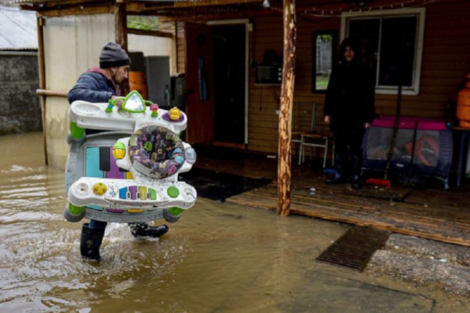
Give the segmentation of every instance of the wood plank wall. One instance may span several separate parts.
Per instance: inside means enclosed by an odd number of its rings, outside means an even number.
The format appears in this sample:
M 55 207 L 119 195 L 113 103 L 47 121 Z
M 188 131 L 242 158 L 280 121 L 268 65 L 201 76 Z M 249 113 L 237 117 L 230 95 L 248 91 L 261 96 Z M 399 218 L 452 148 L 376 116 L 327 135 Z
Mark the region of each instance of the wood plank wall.
M 447 109 L 449 101 L 456 101 L 457 93 L 463 86 L 466 74 L 470 72 L 470 19 L 468 13 L 470 9 L 470 1 L 441 1 L 426 5 L 426 13 L 420 94 L 416 96 L 402 96 L 402 115 L 435 118 L 452 118 L 456 111 Z M 323 113 L 324 95 L 311 93 L 312 75 L 312 32 L 319 30 L 337 30 L 339 35 L 341 23 L 340 18 L 316 18 L 300 13 L 297 16 L 297 43 L 296 76 L 294 102 L 298 104 L 293 107 L 297 115 L 309 114 L 310 103 L 317 102 L 317 130 L 328 132 L 328 128 L 323 122 Z M 280 86 L 261 86 L 255 84 L 255 69 L 249 68 L 249 137 L 248 150 L 277 155 L 278 135 L 278 116 L 275 111 L 279 109 Z M 273 11 L 273 16 L 262 16 L 252 19 L 253 27 L 250 37 L 250 63 L 262 64 L 265 50 L 274 49 L 279 55 L 283 52 L 282 15 Z M 394 115 L 396 103 L 396 95 L 376 95 L 376 112 L 381 115 Z M 178 31 L 178 70 L 183 73 L 184 65 L 184 42 L 182 33 Z M 309 130 L 310 125 L 309 118 L 299 119 L 301 129 Z M 182 23 L 178 23 L 178 30 L 182 29 Z
M 339 29 L 339 21 L 335 19 L 313 19 L 306 16 L 297 18 L 297 45 L 295 90 L 293 107 L 295 119 L 295 130 L 310 130 L 312 105 L 315 101 L 317 105 L 316 111 L 317 131 L 329 134 L 328 126 L 323 122 L 323 110 L 324 94 L 312 94 L 312 32 L 318 30 Z M 249 136 L 248 149 L 271 154 L 277 154 L 278 134 L 278 125 L 279 117 L 276 113 L 279 107 L 280 86 L 255 85 L 255 69 L 251 68 L 249 78 L 250 87 L 249 94 Z M 261 17 L 256 18 L 250 40 L 250 59 L 258 64 L 262 63 L 265 50 L 273 49 L 279 54 L 283 52 L 282 31 L 282 16 Z
M 177 67 L 176 69 L 177 73 L 185 73 L 185 62 L 186 58 L 185 56 L 186 46 L 185 37 L 184 26 L 184 22 L 176 22 L 176 32 L 175 40 L 177 40 L 176 44 L 177 54 L 177 61 L 176 65 Z

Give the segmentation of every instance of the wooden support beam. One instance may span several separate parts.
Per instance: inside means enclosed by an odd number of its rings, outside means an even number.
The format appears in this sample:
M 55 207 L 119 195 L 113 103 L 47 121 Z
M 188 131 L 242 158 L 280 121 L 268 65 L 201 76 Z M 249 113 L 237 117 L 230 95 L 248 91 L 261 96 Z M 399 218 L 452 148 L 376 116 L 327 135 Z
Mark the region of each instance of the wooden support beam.
M 127 22 L 125 6 L 123 3 L 116 3 L 114 7 L 115 25 L 115 41 L 118 45 L 119 43 L 123 49 L 127 51 L 128 50 L 127 29 Z
M 44 19 L 38 15 L 36 19 L 37 21 L 37 27 L 38 49 L 39 76 L 39 84 L 40 88 L 44 89 L 46 85 L 45 65 L 44 46 L 44 35 L 43 33 Z M 43 140 L 45 161 L 45 165 L 48 166 L 47 140 L 46 113 L 46 98 L 43 94 L 40 97 L 41 112 L 43 133 Z
M 111 14 L 115 11 L 112 6 L 86 7 L 81 6 L 77 7 L 65 9 L 43 10 L 37 12 L 38 16 L 49 17 L 73 16 L 80 15 L 106 14 Z
M 37 95 L 44 97 L 49 96 L 62 97 L 66 97 L 68 96 L 68 92 L 63 91 L 59 91 L 43 89 L 37 89 L 36 92 Z
M 260 3 L 263 1 L 257 0 L 203 0 L 199 1 L 175 1 L 174 3 L 174 7 L 177 8 L 193 7 L 210 6 L 217 6 L 232 5 L 236 4 L 255 3 Z
M 167 9 L 174 8 L 174 5 L 170 2 L 143 2 L 135 3 L 137 2 L 134 2 L 130 3 L 126 3 L 126 11 L 130 14 L 136 14 L 144 12 L 144 13 L 150 11 L 160 9 Z
M 296 27 L 295 0 L 284 0 L 283 9 L 284 41 L 283 64 L 283 68 L 280 105 L 279 124 L 278 165 L 278 203 L 276 213 L 281 216 L 287 216 L 290 214 L 291 192 L 291 137 L 292 115 L 292 109 L 294 93 L 295 72 L 296 36 Z
M 179 56 L 178 49 L 178 21 L 175 21 L 174 24 L 174 62 L 176 73 L 180 72 L 179 71 L 178 64 L 178 54 Z
M 140 35 L 151 36 L 167 38 L 173 38 L 174 36 L 173 34 L 169 32 L 157 31 L 142 30 L 136 29 L 132 29 L 128 28 L 127 31 L 128 34 Z
M 120 45 L 126 51 L 128 51 L 127 23 L 126 8 L 124 3 L 115 3 L 114 9 L 115 23 L 115 42 Z M 129 81 L 130 80 L 126 79 L 120 84 L 120 88 L 122 92 L 122 95 L 126 95 L 130 92 Z

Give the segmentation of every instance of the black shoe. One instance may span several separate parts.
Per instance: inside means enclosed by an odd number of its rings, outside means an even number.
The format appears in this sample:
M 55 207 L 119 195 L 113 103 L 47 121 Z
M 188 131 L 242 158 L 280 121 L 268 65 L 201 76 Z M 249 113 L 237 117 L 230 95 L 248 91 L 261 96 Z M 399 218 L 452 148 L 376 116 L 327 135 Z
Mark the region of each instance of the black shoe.
M 362 189 L 363 187 L 363 186 L 360 176 L 354 176 L 352 186 L 353 189 Z
M 93 229 L 89 228 L 89 224 L 85 223 L 82 227 L 81 239 L 80 248 L 81 255 L 83 259 L 87 260 L 100 261 L 100 256 L 99 251 L 105 231 L 105 229 Z
M 169 230 L 168 226 L 163 224 L 158 226 L 152 227 L 144 223 L 132 223 L 134 224 L 130 224 L 131 233 L 134 237 L 139 238 L 146 237 L 157 238 L 167 233 Z
M 333 178 L 330 178 L 326 180 L 326 184 L 339 184 L 344 182 L 344 180 L 342 176 L 336 173 Z

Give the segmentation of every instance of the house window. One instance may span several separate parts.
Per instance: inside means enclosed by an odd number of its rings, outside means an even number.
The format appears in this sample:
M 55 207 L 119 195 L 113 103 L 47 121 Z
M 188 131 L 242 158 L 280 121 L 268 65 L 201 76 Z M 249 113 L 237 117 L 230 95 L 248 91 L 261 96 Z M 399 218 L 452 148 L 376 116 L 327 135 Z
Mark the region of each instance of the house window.
M 419 94 L 419 89 L 424 22 L 424 8 L 417 9 L 394 11 L 381 11 L 379 16 L 376 11 L 374 14 L 364 13 L 344 13 L 342 19 L 342 38 L 349 37 L 355 38 L 360 44 L 363 61 L 375 70 L 376 93 L 383 94 L 395 94 L 400 83 L 404 94 L 415 95 Z

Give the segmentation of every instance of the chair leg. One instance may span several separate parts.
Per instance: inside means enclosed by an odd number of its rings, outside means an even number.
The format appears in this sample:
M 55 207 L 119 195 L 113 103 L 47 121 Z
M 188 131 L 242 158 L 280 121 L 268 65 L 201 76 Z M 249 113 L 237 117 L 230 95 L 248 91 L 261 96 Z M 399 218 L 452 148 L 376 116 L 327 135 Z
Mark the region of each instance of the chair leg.
M 299 147 L 299 158 L 298 165 L 301 165 L 302 161 L 303 149 L 303 136 L 301 136 L 301 141 Z
M 326 161 L 328 150 L 328 137 L 325 141 L 324 153 L 323 162 L 323 168 L 327 167 L 326 166 Z
M 335 157 L 334 159 L 335 151 L 335 143 L 333 143 L 333 152 L 332 165 L 334 168 L 335 164 Z

